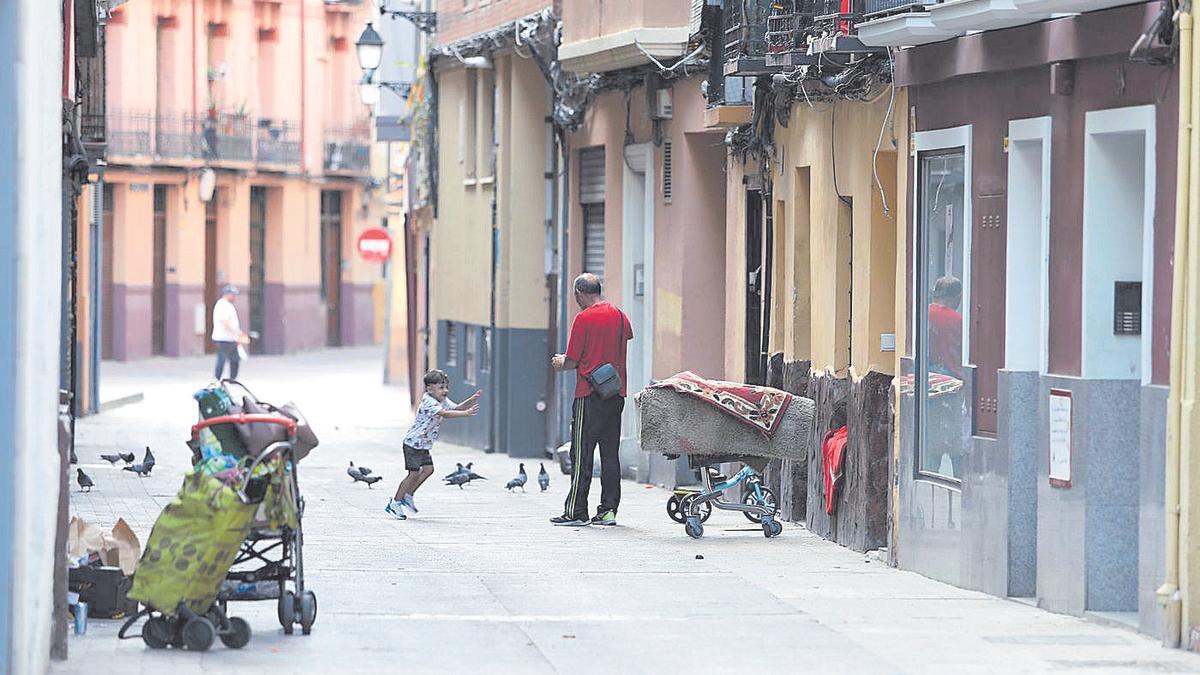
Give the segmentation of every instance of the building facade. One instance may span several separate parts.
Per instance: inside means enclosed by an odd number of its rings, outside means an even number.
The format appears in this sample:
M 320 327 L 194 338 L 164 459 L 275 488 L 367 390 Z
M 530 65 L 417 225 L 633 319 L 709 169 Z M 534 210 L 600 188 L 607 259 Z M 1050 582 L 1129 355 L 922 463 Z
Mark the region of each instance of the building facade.
M 116 8 L 108 25 L 108 162 L 98 210 L 103 223 L 101 350 L 104 358 L 131 360 L 157 355 L 180 356 L 211 352 L 211 305 L 226 283 L 243 289 L 236 302 L 244 328 L 257 336 L 251 351 L 276 354 L 319 347 L 375 343 L 384 314 L 381 267 L 361 261 L 355 252 L 356 237 L 364 227 L 382 224 L 381 191 L 369 178 L 372 134 L 369 109 L 360 102 L 356 85 L 360 74 L 352 45 L 371 8 L 362 3 L 338 3 L 309 0 L 145 0 Z
M 592 99 L 582 116 L 578 130 L 568 136 L 569 214 L 566 280 L 586 271 L 603 279 L 604 295 L 627 313 L 635 335 L 628 348 L 628 386 L 631 395 L 651 382 L 688 369 L 712 378 L 724 377 L 724 275 L 717 272 L 725 266 L 724 206 L 726 193 L 724 128 L 707 125 L 701 85 L 707 70 L 692 45 L 691 2 L 652 2 L 638 0 L 624 3 L 566 3 L 563 8 L 563 42 L 558 51 L 564 69 L 594 78 Z M 620 462 L 628 478 L 673 486 L 693 479 L 685 464 L 639 449 L 637 410 L 631 399 L 624 412 Z M 568 325 L 579 309 L 571 304 L 565 314 Z M 669 71 L 663 62 L 681 64 Z
M 548 279 L 553 243 L 554 137 L 550 121 L 551 93 L 542 71 L 530 52 L 515 44 L 522 34 L 551 48 L 556 2 L 439 3 L 437 36 L 432 65 L 436 99 L 433 115 L 437 125 L 436 224 L 429 230 L 427 258 L 429 362 L 450 374 L 454 399 L 482 389 L 486 394 L 480 415 L 446 429 L 447 440 L 521 457 L 539 457 L 546 451 L 548 363 L 553 348 L 549 336 L 552 285 Z
M 1153 49 L 1164 2 L 1106 3 L 1123 7 L 1056 18 L 1033 2 L 1015 16 L 953 14 L 951 4 L 914 15 L 903 11 L 862 25 L 859 33 L 888 46 L 911 46 L 896 54 L 896 81 L 908 91 L 904 227 L 896 285 L 904 289 L 903 311 L 896 312 L 901 373 L 896 392 L 899 435 L 894 467 L 898 488 L 893 506 L 892 557 L 899 565 L 960 586 L 1000 595 L 1034 599 L 1040 607 L 1071 614 L 1101 613 L 1157 635 L 1162 629 L 1156 591 L 1164 579 L 1164 462 L 1170 331 L 1178 74 L 1168 52 Z M 947 32 L 935 44 L 904 30 L 923 21 Z M 993 29 L 960 37 L 964 22 Z

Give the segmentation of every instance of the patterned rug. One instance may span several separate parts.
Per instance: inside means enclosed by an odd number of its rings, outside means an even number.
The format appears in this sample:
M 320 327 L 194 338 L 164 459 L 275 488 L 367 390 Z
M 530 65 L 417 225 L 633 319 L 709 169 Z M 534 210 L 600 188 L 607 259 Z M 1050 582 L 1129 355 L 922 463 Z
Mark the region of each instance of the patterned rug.
M 690 371 L 686 371 L 652 384 L 648 388 L 670 388 L 678 392 L 693 396 L 714 406 L 733 417 L 753 427 L 769 438 L 774 432 L 793 398 L 792 394 L 772 388 L 705 379 Z

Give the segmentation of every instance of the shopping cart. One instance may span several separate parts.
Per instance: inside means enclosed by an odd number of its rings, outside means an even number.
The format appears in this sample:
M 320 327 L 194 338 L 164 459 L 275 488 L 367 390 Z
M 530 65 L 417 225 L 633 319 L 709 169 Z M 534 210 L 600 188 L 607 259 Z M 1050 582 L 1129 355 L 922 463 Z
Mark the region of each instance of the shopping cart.
M 147 646 L 156 649 L 172 646 L 197 651 L 208 650 L 218 637 L 228 648 L 241 648 L 249 642 L 252 630 L 242 618 L 228 616 L 227 603 L 232 598 L 222 594 L 234 566 L 265 536 L 262 527 L 272 528 L 282 540 L 283 566 L 276 565 L 272 578 L 295 584 L 296 592 L 281 598 L 281 621 L 284 617 L 282 598 L 287 598 L 293 611 L 285 616 L 291 620 L 284 629 L 288 633 L 302 611 L 297 594 L 310 598 L 303 604 L 309 608 L 301 620 L 307 634 L 315 617 L 315 596 L 304 589 L 301 550 L 302 538 L 300 524 L 303 502 L 299 495 L 293 456 L 298 422 L 278 414 L 239 414 L 211 417 L 192 426 L 192 440 L 198 439 L 203 430 L 219 424 L 239 425 L 262 424 L 277 426 L 285 437 L 249 455 L 235 467 L 222 468 L 217 458 L 206 458 L 188 472 L 176 497 L 163 510 L 155 524 L 133 580 L 128 596 L 146 607 L 123 624 L 118 637 L 125 639 L 128 629 L 143 616 L 148 617 L 140 635 Z

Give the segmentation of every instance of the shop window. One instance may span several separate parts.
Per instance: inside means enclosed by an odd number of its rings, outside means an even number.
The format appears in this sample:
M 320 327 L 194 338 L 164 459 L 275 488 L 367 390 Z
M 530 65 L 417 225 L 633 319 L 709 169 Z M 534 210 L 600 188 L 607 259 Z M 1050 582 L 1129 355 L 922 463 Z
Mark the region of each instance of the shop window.
M 916 246 L 916 381 L 925 384 L 916 388 L 918 461 L 918 473 L 955 481 L 962 479 L 962 458 L 971 438 L 970 386 L 965 358 L 969 352 L 968 317 L 964 316 L 964 298 L 969 298 L 970 240 L 968 147 L 954 146 L 928 150 L 918 154 L 918 212 Z

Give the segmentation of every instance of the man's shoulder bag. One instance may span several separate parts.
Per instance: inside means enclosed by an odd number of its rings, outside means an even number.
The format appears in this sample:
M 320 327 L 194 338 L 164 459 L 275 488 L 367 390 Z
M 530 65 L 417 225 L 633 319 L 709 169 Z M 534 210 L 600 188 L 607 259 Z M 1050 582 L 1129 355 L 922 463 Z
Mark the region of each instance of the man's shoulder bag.
M 594 393 L 604 400 L 610 399 L 619 395 L 623 385 L 621 377 L 615 364 L 606 362 L 593 369 L 586 377 Z M 618 355 L 624 346 L 625 339 L 624 335 L 625 315 L 619 309 L 620 323 L 618 331 Z

